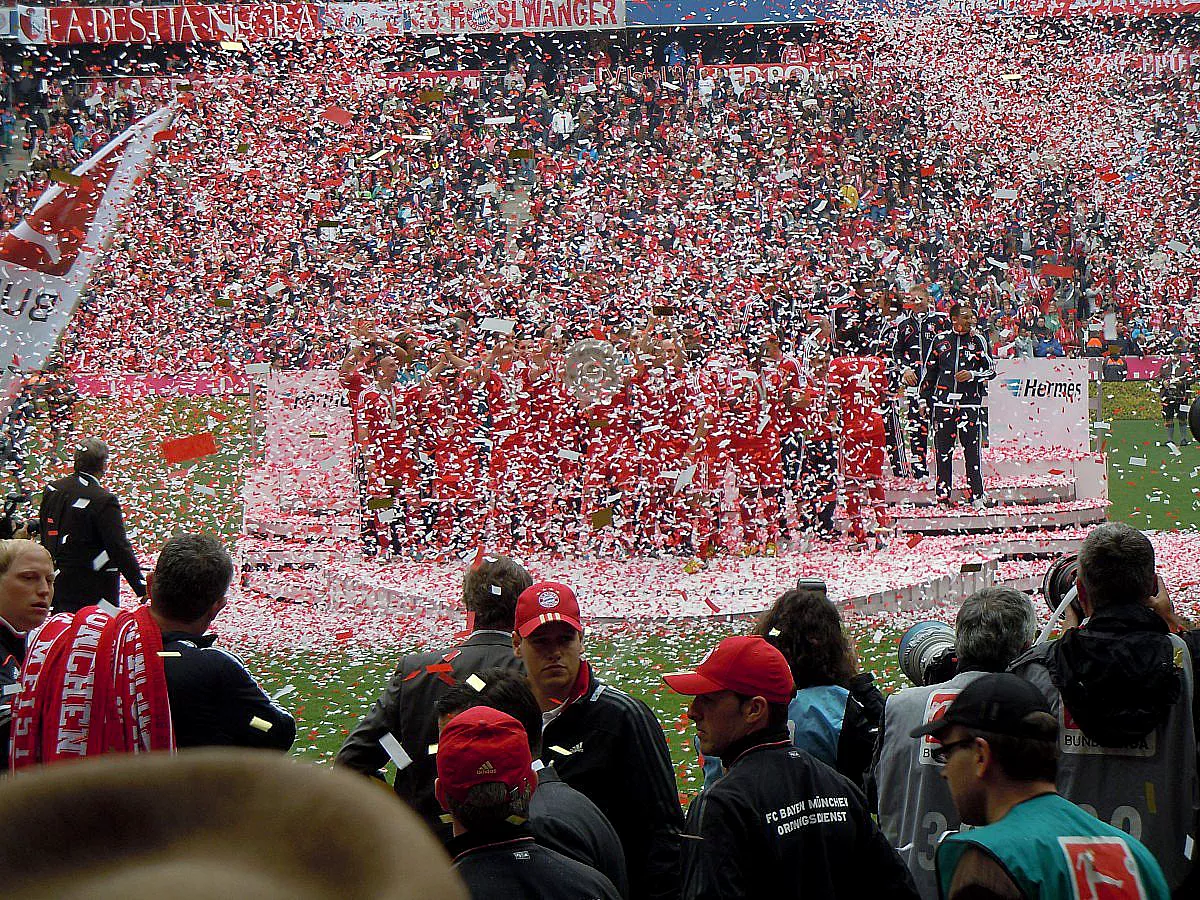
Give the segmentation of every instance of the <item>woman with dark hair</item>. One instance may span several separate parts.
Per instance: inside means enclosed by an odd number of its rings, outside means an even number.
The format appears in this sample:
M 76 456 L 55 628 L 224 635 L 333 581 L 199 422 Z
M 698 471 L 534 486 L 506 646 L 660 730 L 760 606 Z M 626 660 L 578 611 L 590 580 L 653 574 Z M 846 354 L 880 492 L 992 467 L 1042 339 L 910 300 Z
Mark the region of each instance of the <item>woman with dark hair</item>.
M 796 588 L 782 595 L 758 621 L 751 633 L 762 637 L 779 649 L 789 663 L 797 691 L 788 709 L 789 729 L 794 745 L 834 768 L 861 788 L 869 766 L 885 701 L 869 672 L 860 672 L 856 653 L 844 632 L 838 608 L 828 599 L 824 588 Z M 704 759 L 705 787 L 721 777 L 721 761 L 708 758 Z

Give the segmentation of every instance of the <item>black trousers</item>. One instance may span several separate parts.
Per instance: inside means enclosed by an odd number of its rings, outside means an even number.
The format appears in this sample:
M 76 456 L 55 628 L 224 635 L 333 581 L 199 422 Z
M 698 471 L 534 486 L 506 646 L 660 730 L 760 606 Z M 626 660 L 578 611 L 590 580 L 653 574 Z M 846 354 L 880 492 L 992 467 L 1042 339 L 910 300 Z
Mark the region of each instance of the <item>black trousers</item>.
M 783 474 L 783 483 L 786 490 L 793 490 L 800 482 L 802 468 L 804 448 L 804 441 L 802 432 L 794 432 L 783 436 L 781 443 L 781 458 Z
M 907 427 L 910 450 L 910 458 L 913 476 L 922 479 L 927 478 L 929 473 L 927 461 L 930 429 L 930 409 L 928 403 L 918 396 L 908 397 L 908 408 Z
M 836 508 L 837 473 L 837 444 L 831 440 L 807 440 L 802 444 L 804 449 L 802 466 L 803 500 L 798 506 L 802 527 L 815 530 L 820 536 L 829 537 L 834 535 L 834 516 Z
M 960 407 L 936 404 L 933 411 L 933 435 L 936 460 L 937 483 L 936 488 L 938 498 L 946 502 L 950 499 L 952 491 L 953 450 L 956 439 L 963 447 L 967 477 L 972 499 L 983 497 L 983 485 L 981 467 L 981 431 L 983 411 L 981 407 Z
M 902 426 L 899 416 L 899 411 L 894 400 L 886 400 L 881 408 L 885 429 L 886 444 L 891 470 L 894 477 L 908 477 L 909 469 Z

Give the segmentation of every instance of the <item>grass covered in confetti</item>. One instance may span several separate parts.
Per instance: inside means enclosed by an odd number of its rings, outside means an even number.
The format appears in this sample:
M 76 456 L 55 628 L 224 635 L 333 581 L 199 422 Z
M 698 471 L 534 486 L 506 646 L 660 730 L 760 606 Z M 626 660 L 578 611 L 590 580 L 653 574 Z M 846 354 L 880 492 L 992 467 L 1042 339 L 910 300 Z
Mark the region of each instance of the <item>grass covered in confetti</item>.
M 180 531 L 198 531 L 214 534 L 229 542 L 235 539 L 242 527 L 241 487 L 244 468 L 251 464 L 251 421 L 247 397 L 131 398 L 93 398 L 76 403 L 74 437 L 95 436 L 109 444 L 110 458 L 104 484 L 119 497 L 129 538 L 134 545 L 154 554 L 171 534 Z M 45 484 L 72 471 L 73 442 L 39 430 L 30 440 L 26 474 L 30 490 L 38 491 Z M 167 464 L 160 448 L 166 440 L 211 432 L 217 449 L 216 454 L 176 465 Z
M 701 785 L 690 733 L 684 714 L 688 701 L 666 689 L 660 675 L 698 663 L 708 649 L 730 634 L 745 633 L 750 624 L 745 621 L 710 621 L 704 622 L 609 627 L 588 638 L 584 649 L 598 676 L 646 702 L 661 722 L 674 760 L 680 792 L 691 796 Z M 250 656 L 245 659 L 270 694 L 293 687 L 282 701 L 298 719 L 298 736 L 293 755 L 317 763 L 329 764 L 347 734 L 380 694 L 405 647 L 393 651 L 320 658 Z M 882 630 L 865 624 L 850 627 L 863 670 L 875 672 L 885 694 L 908 684 L 896 669 L 896 651 L 900 630 Z
M 1111 433 L 1105 451 L 1108 455 L 1109 492 L 1112 505 L 1109 516 L 1112 521 L 1123 521 L 1142 530 L 1178 530 L 1200 527 L 1200 446 L 1194 441 L 1187 445 L 1170 446 L 1162 421 L 1121 420 L 1112 422 Z

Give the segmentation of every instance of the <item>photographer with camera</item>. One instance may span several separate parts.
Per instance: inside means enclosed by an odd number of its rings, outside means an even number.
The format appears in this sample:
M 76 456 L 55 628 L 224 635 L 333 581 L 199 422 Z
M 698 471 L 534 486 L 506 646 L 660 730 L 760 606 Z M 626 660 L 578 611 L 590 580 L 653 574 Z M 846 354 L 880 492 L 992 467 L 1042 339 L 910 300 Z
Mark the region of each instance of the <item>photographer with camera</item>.
M 1174 613 L 1164 582 L 1156 573 L 1154 547 L 1143 533 L 1123 523 L 1109 523 L 1096 527 L 1085 540 L 1078 558 L 1077 606 L 1067 613 L 1067 629 L 1059 640 L 1039 643 L 1013 663 L 1010 670 L 1035 684 L 1043 692 L 1060 724 L 1057 788 L 1065 797 L 1142 841 L 1159 861 L 1175 896 L 1196 897 L 1192 863 L 1200 796 L 1196 744 L 1195 671 L 1200 634 Z
M 21 536 L 24 537 L 30 525 L 25 517 L 18 514 L 22 507 L 30 501 L 30 495 L 19 488 L 18 490 L 5 496 L 2 514 L 0 514 L 0 540 L 8 540 L 18 536 L 18 532 L 22 532 Z
M 971 595 L 962 604 L 953 630 L 939 622 L 918 622 L 901 638 L 899 666 L 916 685 L 888 697 L 867 788 L 876 805 L 880 828 L 907 864 L 922 898 L 938 898 L 934 853 L 942 833 L 960 828 L 960 819 L 933 752 L 938 744 L 929 736 L 913 741 L 910 732 L 940 718 L 965 686 L 987 672 L 1001 672 L 1036 639 L 1036 617 L 1028 596 L 1011 588 L 987 587 Z

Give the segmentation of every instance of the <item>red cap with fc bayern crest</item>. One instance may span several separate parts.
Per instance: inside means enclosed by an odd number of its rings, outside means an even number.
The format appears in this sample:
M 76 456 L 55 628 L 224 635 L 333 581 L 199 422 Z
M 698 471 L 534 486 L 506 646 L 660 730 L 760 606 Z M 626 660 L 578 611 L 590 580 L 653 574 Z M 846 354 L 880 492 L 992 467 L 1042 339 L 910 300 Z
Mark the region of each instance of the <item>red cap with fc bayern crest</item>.
M 522 638 L 528 637 L 541 626 L 555 622 L 564 622 L 581 632 L 580 613 L 578 602 L 572 589 L 560 583 L 546 581 L 536 583 L 525 589 L 518 597 L 515 614 L 515 628 Z

